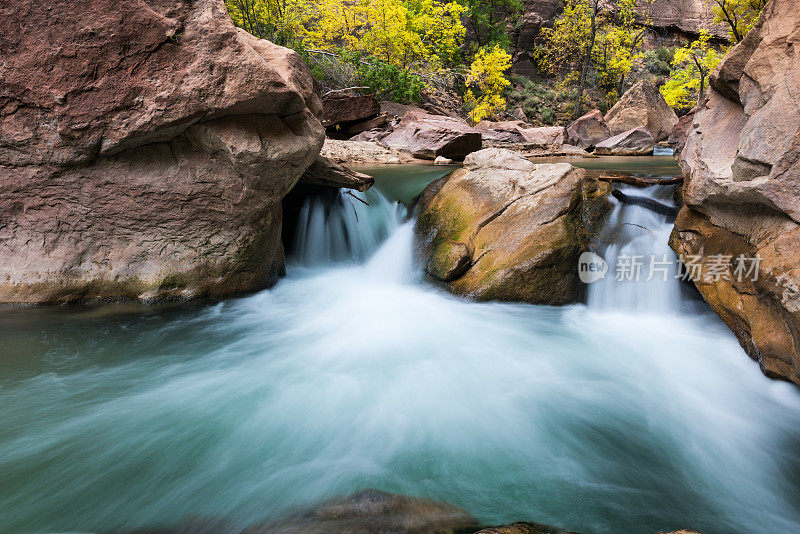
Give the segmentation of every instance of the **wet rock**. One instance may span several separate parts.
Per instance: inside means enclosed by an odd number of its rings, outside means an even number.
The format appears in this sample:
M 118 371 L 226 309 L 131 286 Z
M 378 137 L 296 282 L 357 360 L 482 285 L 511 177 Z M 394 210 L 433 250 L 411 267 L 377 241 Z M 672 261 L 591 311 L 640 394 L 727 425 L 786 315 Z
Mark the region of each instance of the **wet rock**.
M 497 527 L 486 528 L 475 534 L 571 534 L 566 531 L 553 527 L 541 524 L 528 522 L 518 522 Z
M 254 37 L 234 27 L 221 0 L 180 3 L 99 0 L 90 4 L 74 1 L 48 3 L 20 0 L 4 6 L 3 60 L 0 64 L 0 253 L 0 302 L 63 302 L 93 300 L 219 297 L 261 289 L 275 282 L 283 269 L 280 201 L 316 157 L 325 135 L 318 117 L 322 108 L 309 71 L 297 53 Z
M 322 156 L 317 156 L 315 160 L 301 177 L 299 183 L 307 185 L 316 185 L 335 188 L 337 189 L 342 188 L 358 190 L 363 192 L 369 189 L 374 183 L 374 178 L 368 175 L 347 168 L 329 159 Z
M 681 254 L 700 256 L 704 274 L 695 283 L 705 299 L 733 331 L 748 354 L 758 361 L 766 374 L 800 382 L 800 245 L 800 110 L 797 102 L 800 86 L 800 14 L 793 0 L 771 0 L 763 10 L 761 20 L 742 42 L 731 50 L 713 74 L 707 97 L 697 111 L 679 160 L 685 175 L 684 202 L 671 238 L 671 246 Z M 755 279 L 751 272 L 737 277 L 735 258 L 741 254 L 746 258 L 760 257 Z M 710 276 L 709 265 L 716 267 Z
M 657 87 L 649 81 L 639 81 L 629 89 L 605 116 L 605 120 L 612 134 L 617 135 L 639 127 L 646 129 L 656 142 L 663 141 L 667 139 L 678 122 L 678 117 L 666 102 Z
M 607 139 L 596 146 L 594 153 L 598 155 L 606 155 L 629 156 L 652 155 L 654 151 L 655 144 L 653 138 L 645 128 L 638 127 Z
M 380 140 L 381 145 L 408 152 L 418 158 L 432 160 L 438 156 L 442 156 L 456 160 L 463 160 L 466 155 L 480 149 L 482 141 L 481 132 L 471 127 L 463 120 L 451 117 L 409 111 L 391 134 Z
M 610 205 L 607 198 L 611 188 L 589 177 L 588 173 L 565 163 L 538 165 L 509 150 L 490 148 L 468 155 L 463 168 L 455 171 L 445 179 L 433 182 L 423 194 L 418 205 L 419 216 L 415 231 L 416 255 L 430 277 L 444 283 L 454 293 L 479 300 L 525 301 L 540 304 L 564 304 L 579 301 L 583 289 L 578 279 L 577 260 L 608 213 Z
M 572 122 L 567 128 L 567 143 L 586 150 L 591 150 L 599 143 L 612 136 L 611 132 L 602 114 L 599 110 L 595 109 Z
M 476 521 L 465 511 L 448 504 L 415 497 L 393 494 L 375 490 L 365 490 L 344 499 L 331 501 L 316 508 L 282 520 L 247 529 L 244 534 L 319 534 L 338 533 L 361 534 L 387 533 L 420 534 L 453 534 L 473 531 L 479 528 Z

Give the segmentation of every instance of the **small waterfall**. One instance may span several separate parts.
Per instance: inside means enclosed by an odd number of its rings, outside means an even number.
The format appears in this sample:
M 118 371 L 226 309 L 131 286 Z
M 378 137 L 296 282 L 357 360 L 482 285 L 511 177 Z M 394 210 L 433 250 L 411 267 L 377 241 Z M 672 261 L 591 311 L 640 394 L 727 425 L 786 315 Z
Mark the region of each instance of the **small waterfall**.
M 599 310 L 656 313 L 669 313 L 678 311 L 682 308 L 681 283 L 677 277 L 678 271 L 677 257 L 668 244 L 673 222 L 670 217 L 641 206 L 628 204 L 617 201 L 601 237 L 604 242 L 611 243 L 602 254 L 609 267 L 606 277 L 590 285 L 588 302 L 590 308 Z M 621 192 L 632 197 L 643 197 L 674 207 L 672 197 L 675 187 L 653 186 L 648 188 L 620 187 Z
M 299 213 L 293 248 L 293 257 L 299 264 L 307 266 L 317 266 L 337 262 L 362 262 L 401 224 L 406 210 L 398 203 L 390 201 L 374 188 L 364 193 L 342 189 L 333 197 L 313 196 L 308 197 Z

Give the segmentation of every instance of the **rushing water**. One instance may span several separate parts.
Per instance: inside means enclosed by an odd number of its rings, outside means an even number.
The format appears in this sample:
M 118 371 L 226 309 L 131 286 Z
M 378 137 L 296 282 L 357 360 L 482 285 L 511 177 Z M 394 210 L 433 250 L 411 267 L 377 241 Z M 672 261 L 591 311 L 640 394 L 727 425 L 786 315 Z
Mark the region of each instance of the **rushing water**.
M 121 305 L 91 308 L 9 308 L 0 310 L 0 532 L 91 531 L 173 524 L 192 516 L 217 516 L 244 526 L 323 499 L 369 487 L 439 499 L 464 507 L 487 524 L 530 519 L 584 532 L 651 532 L 689 526 L 707 533 L 800 531 L 800 395 L 794 386 L 765 379 L 718 318 L 682 292 L 678 281 L 616 282 L 613 273 L 591 287 L 589 304 L 555 308 L 517 304 L 463 302 L 423 283 L 411 260 L 412 222 L 403 220 L 404 211 L 375 192 L 368 194 L 369 208 L 347 194 L 332 207 L 310 202 L 301 213 L 294 259 L 286 278 L 270 291 L 209 306 L 154 308 Z M 670 222 L 637 206 L 617 205 L 606 230 L 617 242 L 603 253 L 611 264 L 623 254 L 671 254 L 665 244 Z M 391 166 L 378 186 L 393 182 L 412 197 L 439 169 L 416 169 L 401 188 Z M 636 165 L 645 173 L 665 174 L 662 160 L 609 161 L 615 166 Z M 631 191 L 668 201 L 665 192 Z

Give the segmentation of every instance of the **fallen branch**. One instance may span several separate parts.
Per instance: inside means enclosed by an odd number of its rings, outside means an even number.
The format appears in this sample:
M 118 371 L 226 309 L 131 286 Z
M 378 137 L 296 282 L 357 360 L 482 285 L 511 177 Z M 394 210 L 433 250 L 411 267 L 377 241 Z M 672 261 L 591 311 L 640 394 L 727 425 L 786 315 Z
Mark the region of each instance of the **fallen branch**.
M 352 191 L 349 190 L 345 192 L 345 193 L 351 196 L 357 200 L 368 206 L 369 206 L 369 203 L 355 195 Z

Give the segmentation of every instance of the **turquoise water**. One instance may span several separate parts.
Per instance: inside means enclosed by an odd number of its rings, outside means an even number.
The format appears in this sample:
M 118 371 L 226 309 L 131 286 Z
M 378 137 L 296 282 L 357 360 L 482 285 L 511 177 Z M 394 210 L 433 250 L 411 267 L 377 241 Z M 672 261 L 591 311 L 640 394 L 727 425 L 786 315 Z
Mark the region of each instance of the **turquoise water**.
M 438 499 L 462 506 L 487 524 L 529 519 L 583 532 L 652 532 L 691 527 L 707 533 L 800 531 L 800 395 L 794 385 L 766 380 L 716 316 L 688 301 L 650 312 L 578 305 L 561 308 L 461 301 L 423 283 L 411 260 L 412 224 L 393 203 L 372 202 L 367 237 L 376 239 L 372 253 L 290 264 L 287 277 L 271 290 L 211 305 L 153 307 L 122 305 L 85 308 L 1 308 L 0 324 L 0 532 L 96 531 L 175 524 L 194 516 L 220 517 L 242 526 L 279 516 L 294 508 L 368 487 Z M 427 166 L 413 170 L 422 182 L 447 171 Z M 386 167 L 386 179 L 406 170 Z

